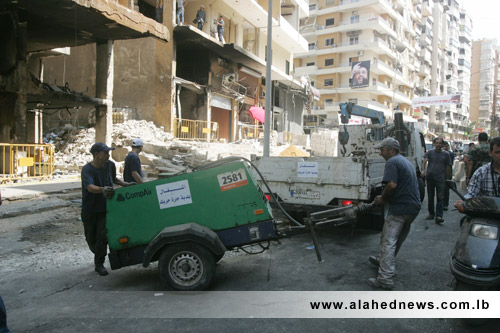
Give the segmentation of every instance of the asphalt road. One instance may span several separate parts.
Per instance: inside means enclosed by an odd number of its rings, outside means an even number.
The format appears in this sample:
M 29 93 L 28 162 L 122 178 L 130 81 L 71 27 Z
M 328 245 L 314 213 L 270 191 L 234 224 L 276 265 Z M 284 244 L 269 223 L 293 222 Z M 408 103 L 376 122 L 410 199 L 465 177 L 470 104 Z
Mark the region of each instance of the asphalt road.
M 347 332 L 414 332 L 486 331 L 495 330 L 500 321 L 494 320 L 479 328 L 471 329 L 458 319 L 227 319 L 222 312 L 219 318 L 195 318 L 203 315 L 196 313 L 189 297 L 165 291 L 160 282 L 155 264 L 146 269 L 139 265 L 110 272 L 106 277 L 98 276 L 93 270 L 92 258 L 83 238 L 83 229 L 78 218 L 78 207 L 74 204 L 49 212 L 0 220 L 0 292 L 7 307 L 9 328 L 14 332 L 150 332 L 154 331 L 185 332 L 296 332 L 324 331 Z M 270 251 L 255 255 L 233 253 L 226 255 L 217 265 L 215 279 L 210 290 L 224 293 L 207 294 L 211 311 L 220 307 L 237 291 L 361 291 L 373 291 L 365 280 L 376 275 L 376 270 L 367 261 L 368 256 L 377 253 L 380 234 L 374 230 L 347 227 L 322 230 L 319 234 L 320 247 L 324 261 L 318 264 L 309 234 L 297 234 L 271 245 Z M 452 291 L 452 278 L 449 268 L 449 256 L 459 229 L 460 214 L 455 211 L 445 212 L 445 223 L 441 225 L 425 220 L 428 205 L 425 199 L 423 208 L 398 256 L 395 291 Z M 183 310 L 182 318 L 167 318 L 173 312 Z M 451 194 L 451 202 L 457 199 L 456 194 Z

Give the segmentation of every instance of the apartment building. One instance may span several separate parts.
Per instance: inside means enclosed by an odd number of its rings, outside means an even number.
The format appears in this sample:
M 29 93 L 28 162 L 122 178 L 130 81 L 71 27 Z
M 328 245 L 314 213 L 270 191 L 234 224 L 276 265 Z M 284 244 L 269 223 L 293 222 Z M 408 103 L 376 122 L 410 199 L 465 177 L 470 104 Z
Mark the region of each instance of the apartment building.
M 417 10 L 417 1 L 362 0 L 358 1 L 344 0 L 321 0 L 310 3 L 310 17 L 302 21 L 301 32 L 308 41 L 310 51 L 295 55 L 295 75 L 308 75 L 321 94 L 321 102 L 313 109 L 313 114 L 326 117 L 333 124 L 338 123 L 338 103 L 353 102 L 359 105 L 384 112 L 387 119 L 392 119 L 395 108 L 404 112 L 406 121 L 414 121 L 411 105 L 411 101 L 417 84 L 422 80 L 419 76 L 420 58 L 418 54 L 421 49 L 417 39 L 416 27 L 422 16 Z M 353 67 L 357 62 L 369 66 L 369 79 L 362 85 L 354 84 L 351 76 Z M 427 60 L 430 64 L 430 52 Z
M 457 93 L 461 93 L 461 104 L 457 105 L 457 113 L 453 118 L 458 121 L 457 126 L 454 131 L 454 138 L 458 139 L 465 138 L 470 134 L 470 115 L 471 77 L 472 41 L 472 20 L 465 10 L 461 9 L 460 14 L 459 43 L 458 68 L 458 72 Z
M 497 96 L 498 78 L 498 49 L 497 40 L 487 39 L 473 41 L 472 45 L 471 88 L 470 101 L 471 99 L 470 112 L 470 119 L 475 124 L 473 133 L 486 132 L 494 136 L 498 135 L 498 125 L 495 118 L 498 108 Z
M 140 12 L 144 15 L 160 21 L 173 31 L 172 43 L 160 43 L 149 38 L 133 41 L 116 41 L 114 47 L 115 86 L 113 90 L 113 110 L 128 113 L 130 118 L 149 120 L 180 138 L 190 139 L 231 141 L 255 137 L 262 128 L 249 111 L 252 106 L 265 107 L 266 65 L 268 1 L 232 1 L 228 0 L 206 1 L 175 1 L 168 7 L 161 8 L 161 18 L 155 1 L 134 0 L 129 3 L 129 8 Z M 308 42 L 298 33 L 300 19 L 308 15 L 308 2 L 303 0 L 282 1 L 273 1 L 272 22 L 272 72 L 271 76 L 272 94 L 272 129 L 283 132 L 302 133 L 303 112 L 308 103 L 307 82 L 300 81 L 292 75 L 293 53 L 306 51 Z M 72 49 L 72 55 L 58 58 L 45 59 L 44 66 L 51 69 L 44 77 L 45 81 L 63 85 L 62 70 L 65 66 L 65 81 L 83 91 L 93 92 L 94 82 L 81 79 L 82 73 L 91 72 L 95 64 L 84 59 L 92 59 L 95 50 L 90 46 L 83 49 Z M 194 20 L 202 5 L 207 19 L 201 30 Z M 218 37 L 216 22 L 221 16 L 224 22 L 223 42 Z M 182 4 L 184 17 L 177 15 Z
M 403 111 L 405 121 L 419 121 L 427 131 L 429 139 L 437 135 L 454 138 L 465 133 L 466 106 L 428 106 L 412 108 L 412 99 L 416 97 L 438 96 L 450 94 L 461 94 L 459 83 L 466 86 L 464 77 L 459 80 L 459 70 L 463 77 L 464 65 L 459 69 L 460 50 L 462 44 L 470 43 L 470 30 L 461 27 L 459 4 L 457 0 L 318 0 L 310 3 L 310 16 L 301 22 L 301 32 L 308 41 L 310 51 L 295 55 L 295 73 L 308 76 L 321 93 L 321 100 L 313 109 L 313 115 L 331 119 L 330 124 L 338 123 L 338 103 L 353 102 L 365 107 L 383 112 L 388 120 L 392 119 L 395 110 Z M 357 63 L 369 66 L 369 80 L 361 86 L 353 83 L 352 72 Z M 465 60 L 466 54 L 461 59 Z

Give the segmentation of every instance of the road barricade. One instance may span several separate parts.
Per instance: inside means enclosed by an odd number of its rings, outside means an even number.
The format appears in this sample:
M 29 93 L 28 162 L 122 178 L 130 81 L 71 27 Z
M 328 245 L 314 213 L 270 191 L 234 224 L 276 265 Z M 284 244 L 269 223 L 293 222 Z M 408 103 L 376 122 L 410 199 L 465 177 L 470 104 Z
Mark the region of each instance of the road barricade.
M 54 171 L 54 146 L 49 144 L 12 144 L 0 143 L 0 183 L 4 183 L 9 181 L 21 179 L 39 178 L 41 179 L 50 177 Z

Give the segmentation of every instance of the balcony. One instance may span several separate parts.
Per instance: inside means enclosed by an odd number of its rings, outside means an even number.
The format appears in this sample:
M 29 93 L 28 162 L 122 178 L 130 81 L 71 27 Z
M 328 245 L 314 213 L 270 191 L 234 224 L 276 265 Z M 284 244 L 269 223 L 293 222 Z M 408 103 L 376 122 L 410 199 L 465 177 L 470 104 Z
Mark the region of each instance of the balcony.
M 277 17 L 279 18 L 273 17 L 272 21 L 273 27 L 272 31 L 273 42 L 283 47 L 284 49 L 294 53 L 299 52 L 303 52 L 307 50 L 307 42 L 291 24 L 286 19 L 281 16 Z M 228 0 L 223 0 L 224 3 L 236 12 L 243 15 L 250 20 L 255 28 L 260 28 L 263 33 L 267 35 L 267 19 L 268 17 L 267 8 L 265 9 L 255 0 L 238 1 Z
M 424 0 L 421 5 L 421 8 L 422 16 L 426 17 L 427 16 L 432 16 L 432 11 L 433 1 L 431 0 L 428 1 Z
M 294 71 L 296 77 L 304 75 L 317 75 L 318 67 L 316 66 L 303 66 L 299 67 L 295 67 Z

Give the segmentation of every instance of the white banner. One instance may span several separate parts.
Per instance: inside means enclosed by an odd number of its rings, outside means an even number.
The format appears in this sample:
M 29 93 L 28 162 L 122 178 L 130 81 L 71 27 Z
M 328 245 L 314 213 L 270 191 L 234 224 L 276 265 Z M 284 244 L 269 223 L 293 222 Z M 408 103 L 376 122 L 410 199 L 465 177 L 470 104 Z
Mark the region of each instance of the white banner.
M 446 95 L 442 96 L 436 96 L 422 97 L 414 98 L 412 101 L 412 105 L 415 109 L 415 107 L 426 106 L 432 106 L 449 105 L 456 104 L 456 105 L 460 104 L 460 101 L 461 95 Z
M 95 318 L 102 317 L 124 318 L 128 316 L 147 318 L 500 318 L 500 292 L 496 291 L 455 292 L 451 291 L 223 291 L 189 292 L 146 291 L 138 292 L 120 292 L 86 291 L 75 293 L 64 293 L 64 306 L 59 311 L 61 317 L 82 318 L 88 316 Z M 95 311 L 95 304 L 101 300 L 112 300 L 113 304 L 128 304 L 132 300 L 139 304 L 148 304 L 148 311 L 138 313 L 134 307 L 109 307 L 104 311 Z

